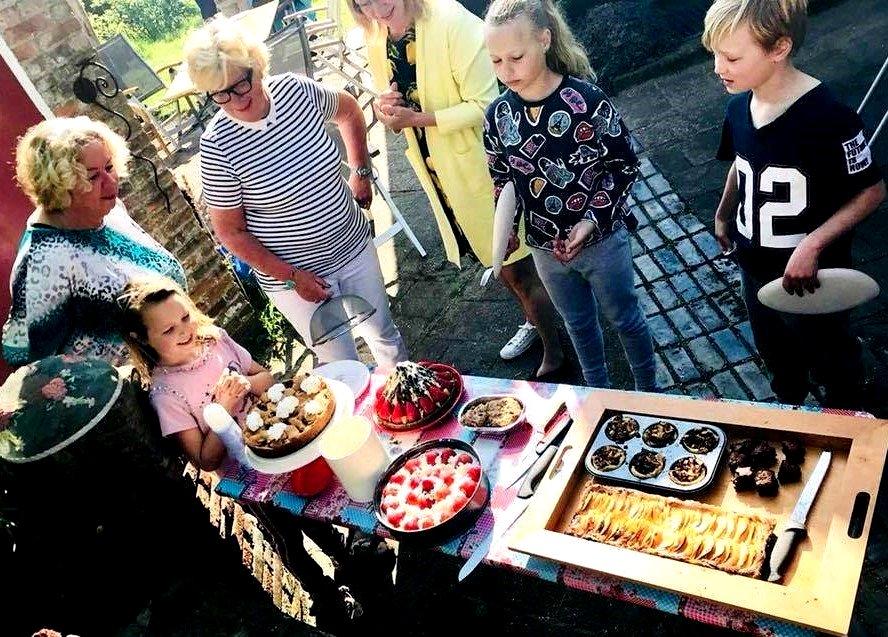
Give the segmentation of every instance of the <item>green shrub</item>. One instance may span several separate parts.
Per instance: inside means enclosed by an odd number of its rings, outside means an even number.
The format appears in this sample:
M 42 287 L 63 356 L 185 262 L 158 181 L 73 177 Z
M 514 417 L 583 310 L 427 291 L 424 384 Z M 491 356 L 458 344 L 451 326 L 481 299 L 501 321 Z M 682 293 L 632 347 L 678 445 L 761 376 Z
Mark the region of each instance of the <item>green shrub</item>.
M 98 37 L 103 40 L 120 33 L 131 39 L 154 41 L 169 39 L 179 35 L 184 28 L 193 23 L 195 18 L 200 19 L 200 14 L 196 3 L 191 0 L 118 0 L 111 2 L 100 0 L 86 0 L 85 6 Z

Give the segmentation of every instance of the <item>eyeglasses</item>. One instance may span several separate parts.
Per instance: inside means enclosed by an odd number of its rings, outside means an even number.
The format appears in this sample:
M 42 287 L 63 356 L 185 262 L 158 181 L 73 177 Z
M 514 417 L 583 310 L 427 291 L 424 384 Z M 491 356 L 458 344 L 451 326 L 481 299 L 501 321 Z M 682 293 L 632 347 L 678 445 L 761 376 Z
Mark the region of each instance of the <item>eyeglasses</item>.
M 218 104 L 223 104 L 228 103 L 231 99 L 232 95 L 242 96 L 248 93 L 252 88 L 252 81 L 253 69 L 248 69 L 244 77 L 228 87 L 215 92 L 207 93 L 208 97 Z
M 380 6 L 385 0 L 366 0 L 363 2 L 357 2 L 357 0 L 353 0 L 354 5 L 357 9 L 361 11 L 365 11 L 369 9 L 373 5 Z

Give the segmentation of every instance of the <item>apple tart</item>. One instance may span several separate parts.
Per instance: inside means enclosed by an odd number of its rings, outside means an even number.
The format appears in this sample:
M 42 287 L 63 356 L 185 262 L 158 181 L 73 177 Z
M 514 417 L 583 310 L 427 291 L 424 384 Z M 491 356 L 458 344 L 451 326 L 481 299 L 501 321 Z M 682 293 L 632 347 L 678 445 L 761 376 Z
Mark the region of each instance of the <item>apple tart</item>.
M 569 517 L 565 532 L 578 537 L 717 569 L 734 574 L 758 577 L 765 560 L 766 546 L 775 526 L 774 519 L 756 513 L 731 511 L 717 506 L 588 482 L 581 495 L 577 508 Z

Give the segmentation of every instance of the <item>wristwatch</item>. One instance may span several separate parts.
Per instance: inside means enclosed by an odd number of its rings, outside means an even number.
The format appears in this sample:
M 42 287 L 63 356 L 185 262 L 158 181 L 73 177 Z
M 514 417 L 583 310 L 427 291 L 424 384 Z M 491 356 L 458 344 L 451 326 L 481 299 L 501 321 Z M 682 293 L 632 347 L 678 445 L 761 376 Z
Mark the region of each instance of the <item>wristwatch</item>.
M 365 179 L 371 179 L 373 175 L 372 167 L 368 166 L 360 166 L 352 169 L 353 174 Z

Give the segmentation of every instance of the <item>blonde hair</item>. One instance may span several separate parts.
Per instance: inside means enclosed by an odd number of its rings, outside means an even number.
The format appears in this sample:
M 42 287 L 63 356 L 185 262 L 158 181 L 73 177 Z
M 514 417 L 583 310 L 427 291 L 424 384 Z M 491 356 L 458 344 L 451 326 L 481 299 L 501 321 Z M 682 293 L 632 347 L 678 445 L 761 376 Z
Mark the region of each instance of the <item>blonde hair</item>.
M 102 143 L 110 155 L 112 164 L 118 176 L 122 178 L 128 175 L 127 164 L 130 158 L 130 152 L 124 139 L 104 123 L 82 116 L 70 118 L 60 117 L 43 121 L 29 128 L 18 142 L 16 149 L 16 179 L 22 189 L 35 205 L 50 213 L 65 211 L 71 204 L 71 193 L 75 191 L 89 192 L 92 188 L 87 175 L 87 171 L 81 160 L 81 152 L 84 147 L 95 142 Z
M 230 85 L 234 81 L 237 70 L 252 69 L 254 73 L 253 81 L 259 81 L 266 74 L 269 64 L 269 51 L 266 45 L 236 22 L 222 15 L 218 15 L 207 22 L 201 28 L 189 35 L 184 45 L 183 52 L 191 81 L 198 90 L 208 92 L 220 90 Z
M 755 39 L 764 50 L 771 51 L 780 39 L 786 37 L 792 41 L 791 56 L 801 48 L 805 38 L 807 25 L 807 0 L 715 0 L 706 13 L 704 20 L 704 30 L 701 39 L 703 45 L 710 53 L 723 38 L 732 33 L 742 23 L 747 23 Z
M 199 309 L 184 290 L 174 280 L 161 276 L 147 276 L 129 282 L 118 299 L 121 315 L 120 331 L 129 351 L 131 361 L 138 372 L 144 385 L 148 384 L 152 370 L 158 365 L 158 353 L 148 344 L 147 331 L 143 317 L 146 310 L 174 296 L 179 297 L 191 316 L 191 321 L 195 323 L 197 337 L 204 340 L 216 340 L 219 335 L 219 330 L 210 318 Z
M 553 0 L 493 0 L 485 14 L 485 22 L 491 26 L 499 26 L 525 15 L 536 30 L 548 29 L 551 35 L 551 42 L 546 54 L 546 63 L 549 69 L 559 74 L 570 75 L 583 79 L 598 80 L 585 52 L 574 36 Z
M 427 0 L 403 0 L 406 15 L 412 23 L 426 14 L 427 8 Z M 357 6 L 354 0 L 346 0 L 346 3 L 356 22 L 366 31 L 371 29 L 374 25 L 375 21 L 364 14 Z

